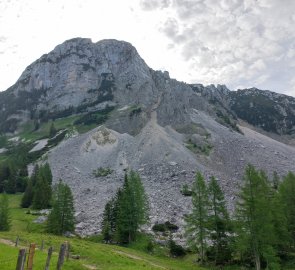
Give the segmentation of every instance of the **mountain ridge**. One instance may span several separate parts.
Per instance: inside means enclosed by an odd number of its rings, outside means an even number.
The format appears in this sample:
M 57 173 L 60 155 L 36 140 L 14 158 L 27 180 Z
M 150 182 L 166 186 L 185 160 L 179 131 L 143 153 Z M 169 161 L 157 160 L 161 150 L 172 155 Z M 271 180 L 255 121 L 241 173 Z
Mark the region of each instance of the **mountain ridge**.
M 184 184 L 192 185 L 196 171 L 201 171 L 207 178 L 214 175 L 225 192 L 229 209 L 233 211 L 237 193 L 245 166 L 250 163 L 266 171 L 270 176 L 274 170 L 281 176 L 291 170 L 295 170 L 295 148 L 287 144 L 294 138 L 295 110 L 295 99 L 284 95 L 255 89 L 233 92 L 223 85 L 213 85 L 189 84 L 171 79 L 168 72 L 155 71 L 149 68 L 130 43 L 109 40 L 93 43 L 88 39 L 77 39 L 68 40 L 55 48 L 52 52 L 44 55 L 27 68 L 15 85 L 0 94 L 0 131 L 15 136 L 22 131 L 26 123 L 35 124 L 31 132 L 36 132 L 42 124 L 71 116 L 77 117 L 76 123 L 93 124 L 88 132 L 82 134 L 68 130 L 64 140 L 44 155 L 52 167 L 54 182 L 61 178 L 72 187 L 78 219 L 77 232 L 82 235 L 98 233 L 104 205 L 121 185 L 126 170 L 131 169 L 137 170 L 140 174 L 150 199 L 151 210 L 150 217 L 152 223 L 170 221 L 184 228 L 183 215 L 187 213 L 191 206 L 190 198 L 183 196 L 180 191 Z M 112 174 L 98 178 L 92 173 L 100 167 L 111 169 Z M 284 139 L 285 144 L 278 141 Z M 77 129 L 74 123 L 72 129 Z

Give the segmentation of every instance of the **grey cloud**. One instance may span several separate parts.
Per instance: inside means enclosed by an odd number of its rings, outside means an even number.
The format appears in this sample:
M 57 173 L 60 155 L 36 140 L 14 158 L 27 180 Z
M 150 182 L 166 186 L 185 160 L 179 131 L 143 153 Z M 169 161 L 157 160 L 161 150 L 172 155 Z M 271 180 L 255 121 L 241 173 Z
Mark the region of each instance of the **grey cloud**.
M 161 9 L 169 7 L 170 3 L 170 0 L 141 0 L 140 3 L 141 8 L 144 10 L 149 11 L 157 9 Z
M 171 0 L 169 7 L 169 18 L 162 19 L 160 30 L 175 46 L 169 45 L 176 53 L 180 53 L 190 68 L 190 74 L 204 83 L 225 83 L 234 88 L 241 85 L 255 86 L 285 92 L 286 88 L 295 89 L 295 31 L 295 16 L 293 12 L 295 8 L 295 1 L 291 0 Z M 161 8 L 161 1 L 151 1 L 145 0 L 146 5 L 151 5 L 155 8 Z

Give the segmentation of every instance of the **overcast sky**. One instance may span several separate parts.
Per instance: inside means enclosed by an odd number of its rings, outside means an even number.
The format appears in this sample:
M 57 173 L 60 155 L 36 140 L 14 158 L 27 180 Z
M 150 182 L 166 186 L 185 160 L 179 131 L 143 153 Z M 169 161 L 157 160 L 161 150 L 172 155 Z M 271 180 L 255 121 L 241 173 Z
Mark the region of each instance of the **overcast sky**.
M 43 54 L 49 52 L 57 45 L 68 39 L 75 37 L 91 38 L 93 42 L 108 38 L 113 38 L 127 41 L 132 43 L 150 67 L 169 71 L 171 77 L 191 83 L 216 84 L 226 84 L 232 91 L 239 88 L 256 87 L 262 89 L 267 89 L 295 96 L 295 0 L 0 0 L 0 90 L 5 90 L 15 82 L 25 68 Z

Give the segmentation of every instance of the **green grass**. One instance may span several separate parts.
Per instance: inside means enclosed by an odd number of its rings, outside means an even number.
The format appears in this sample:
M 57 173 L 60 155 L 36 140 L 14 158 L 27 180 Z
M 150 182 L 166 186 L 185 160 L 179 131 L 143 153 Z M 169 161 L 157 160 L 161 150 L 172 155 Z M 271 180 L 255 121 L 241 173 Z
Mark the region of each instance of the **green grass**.
M 50 121 L 41 124 L 38 130 L 34 131 L 34 125 L 33 121 L 29 121 L 22 127 L 23 131 L 19 134 L 20 138 L 24 139 L 28 141 L 35 141 L 42 138 L 50 136 L 49 135 L 49 131 L 52 121 Z M 73 115 L 75 116 L 71 116 L 63 118 L 57 119 L 54 121 L 54 125 L 57 130 L 73 127 L 73 123 L 81 116 L 77 115 Z
M 71 246 L 71 254 L 81 255 L 79 260 L 71 259 L 64 264 L 63 270 L 74 269 L 87 269 L 84 265 L 89 265 L 94 266 L 98 269 L 115 270 L 123 269 L 130 270 L 139 270 L 144 269 L 151 270 L 155 269 L 186 270 L 199 270 L 206 269 L 200 267 L 193 263 L 194 257 L 190 255 L 180 259 L 174 259 L 167 256 L 167 249 L 156 246 L 152 254 L 146 253 L 146 243 L 150 240 L 149 236 L 143 235 L 139 237 L 137 242 L 133 243 L 127 247 L 123 247 L 114 245 L 108 245 L 78 238 L 79 237 L 69 238 L 61 237 L 44 233 L 44 225 L 32 223 L 38 217 L 26 213 L 28 209 L 21 209 L 19 206 L 22 194 L 9 195 L 10 213 L 12 226 L 10 232 L 0 232 L 0 269 L 10 270 L 15 269 L 17 258 L 18 248 L 1 243 L 1 239 L 5 239 L 14 241 L 18 235 L 20 239 L 19 246 L 28 247 L 30 243 L 36 243 L 38 248 L 44 240 L 44 251 L 37 250 L 34 263 L 34 270 L 43 269 L 46 259 L 46 251 L 51 245 L 56 252 L 52 256 L 51 269 L 55 269 L 57 258 L 57 252 L 61 244 L 65 241 L 69 241 Z M 98 237 L 92 237 L 92 241 L 98 239 Z

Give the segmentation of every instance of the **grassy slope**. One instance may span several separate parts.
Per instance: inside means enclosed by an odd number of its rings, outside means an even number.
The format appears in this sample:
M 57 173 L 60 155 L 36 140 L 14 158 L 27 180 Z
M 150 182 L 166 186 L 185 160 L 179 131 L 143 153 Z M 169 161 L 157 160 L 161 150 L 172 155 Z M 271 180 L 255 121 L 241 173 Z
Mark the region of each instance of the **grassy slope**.
M 107 245 L 88 241 L 76 238 L 70 238 L 59 237 L 43 233 L 43 225 L 32 223 L 36 216 L 25 214 L 26 210 L 19 208 L 19 203 L 22 195 L 9 195 L 11 210 L 12 227 L 10 232 L 0 232 L 0 239 L 4 239 L 15 240 L 18 235 L 20 238 L 20 245 L 26 247 L 33 242 L 40 246 L 43 239 L 45 246 L 45 251 L 49 246 L 53 246 L 55 251 L 58 251 L 60 244 L 67 240 L 70 241 L 72 254 L 80 254 L 81 260 L 70 260 L 66 262 L 63 269 L 87 269 L 84 265 L 89 265 L 94 266 L 98 269 L 116 270 L 121 269 L 131 270 L 150 269 L 182 269 L 187 270 L 192 269 L 199 270 L 203 269 L 192 263 L 193 259 L 190 255 L 182 259 L 174 259 L 160 255 L 150 255 L 144 252 L 130 248 L 126 248 L 113 245 Z M 0 269 L 10 270 L 15 268 L 18 249 L 13 246 L 5 245 L 0 241 Z M 37 251 L 34 269 L 43 269 L 46 258 L 46 252 Z M 57 253 L 54 253 L 51 264 L 53 270 L 57 260 Z M 132 247 L 136 248 L 136 244 Z

